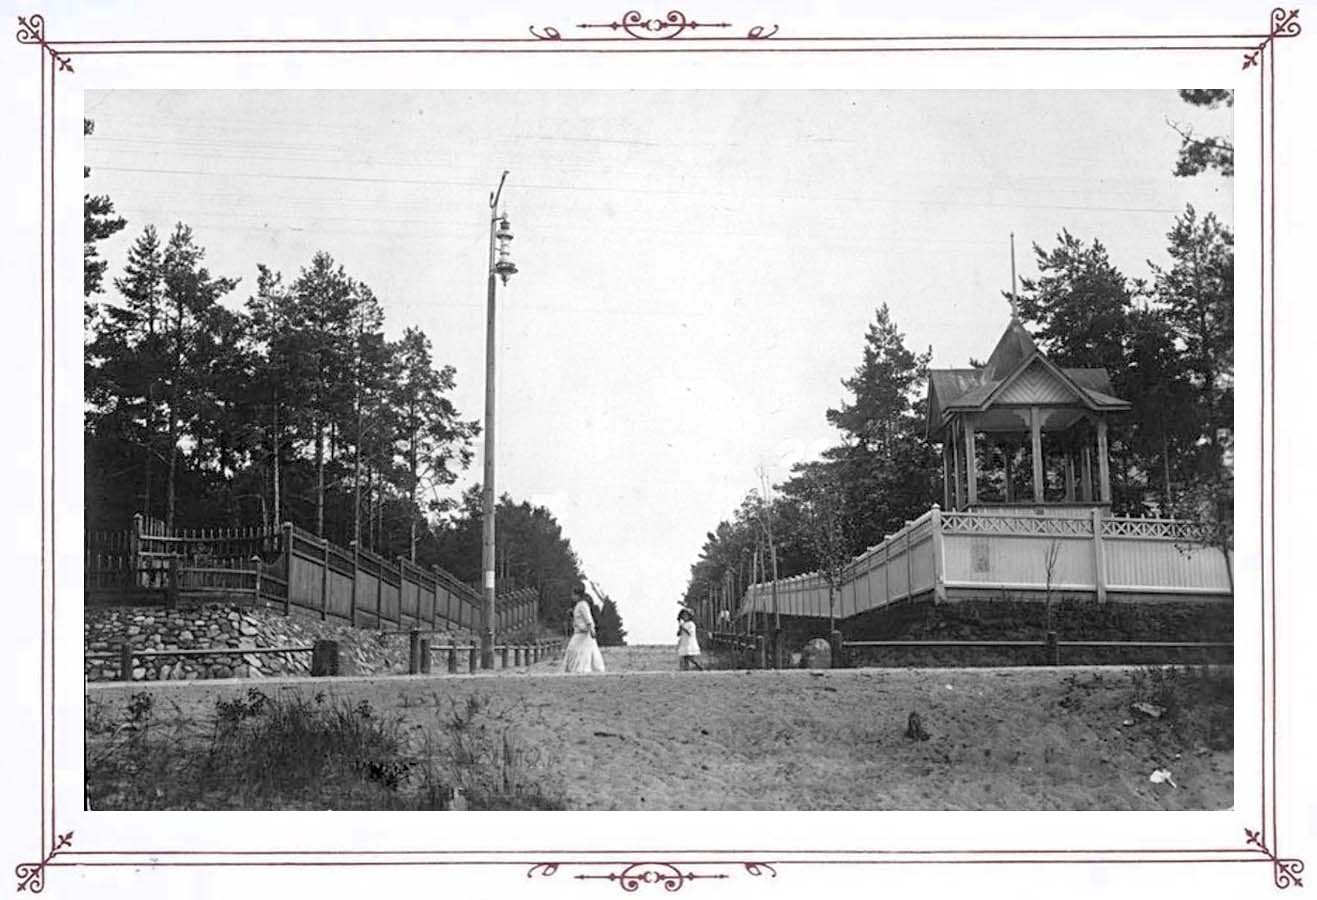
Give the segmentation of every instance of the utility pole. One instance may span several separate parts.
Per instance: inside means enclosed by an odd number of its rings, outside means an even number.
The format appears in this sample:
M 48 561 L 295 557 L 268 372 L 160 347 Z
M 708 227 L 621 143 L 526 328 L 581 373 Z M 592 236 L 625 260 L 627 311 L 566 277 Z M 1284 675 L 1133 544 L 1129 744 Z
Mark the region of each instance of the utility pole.
M 765 471 L 761 467 L 760 474 L 763 496 L 761 509 L 763 516 L 770 560 L 771 572 L 770 590 L 773 619 L 772 650 L 774 668 L 782 668 L 782 634 L 778 595 L 778 567 L 773 533 L 771 488 Z
M 501 194 L 508 172 L 504 171 L 495 192 L 491 193 L 490 204 L 491 209 L 487 290 L 486 376 L 484 430 L 484 470 L 482 488 L 482 563 L 483 631 L 481 642 L 481 668 L 492 669 L 494 665 L 495 596 L 495 364 L 496 276 L 506 285 L 508 278 L 518 270 L 509 257 L 508 244 L 512 239 L 508 218 L 498 210 Z

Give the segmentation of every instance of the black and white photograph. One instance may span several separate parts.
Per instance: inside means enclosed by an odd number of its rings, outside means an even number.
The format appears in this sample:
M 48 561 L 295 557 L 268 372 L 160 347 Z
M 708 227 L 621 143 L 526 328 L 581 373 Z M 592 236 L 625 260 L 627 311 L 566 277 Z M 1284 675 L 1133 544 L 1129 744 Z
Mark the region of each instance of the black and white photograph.
M 237 90 L 93 89 L 83 98 L 83 630 L 85 810 L 642 811 L 1221 811 L 1235 807 L 1235 91 L 1209 87 L 1062 90 L 1022 90 Z

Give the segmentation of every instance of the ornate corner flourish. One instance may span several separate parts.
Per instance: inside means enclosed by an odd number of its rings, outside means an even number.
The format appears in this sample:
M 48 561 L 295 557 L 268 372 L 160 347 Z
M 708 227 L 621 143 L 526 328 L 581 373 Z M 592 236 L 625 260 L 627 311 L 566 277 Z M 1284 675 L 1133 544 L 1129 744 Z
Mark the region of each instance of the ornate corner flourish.
M 1302 29 L 1298 20 L 1299 10 L 1277 7 L 1272 10 L 1270 31 L 1267 37 L 1256 47 L 1244 55 L 1244 62 L 1242 68 L 1246 70 L 1258 64 L 1264 50 L 1277 38 L 1287 38 L 1294 37 L 1300 34 Z
M 608 22 L 582 23 L 575 26 L 579 29 L 595 29 L 606 28 L 616 32 L 620 31 L 634 39 L 650 41 L 674 39 L 688 30 L 692 33 L 701 28 L 713 28 L 724 29 L 734 27 L 730 22 L 704 22 L 689 18 L 683 11 L 674 9 L 659 17 L 649 17 L 636 10 L 630 10 L 618 19 Z M 533 25 L 528 28 L 533 36 L 541 40 L 554 41 L 564 40 L 562 33 L 556 28 L 551 26 L 537 27 Z M 756 40 L 772 38 L 780 28 L 775 24 L 769 27 L 758 25 L 751 27 L 742 39 Z
M 727 879 L 732 876 L 724 872 L 700 872 L 690 866 L 663 862 L 642 862 L 630 864 L 619 870 L 602 874 L 582 873 L 572 876 L 578 880 L 605 880 L 615 884 L 628 893 L 636 892 L 643 885 L 661 885 L 666 892 L 678 892 L 686 883 L 704 879 Z M 775 878 L 778 873 L 772 865 L 762 862 L 743 862 L 739 864 L 745 873 L 758 877 L 766 874 Z M 526 873 L 527 878 L 554 876 L 563 864 L 557 863 L 541 863 L 533 866 Z
M 24 44 L 36 44 L 43 48 L 58 65 L 58 70 L 72 72 L 74 71 L 69 57 L 61 54 L 47 42 L 44 29 L 44 17 L 39 14 L 34 14 L 30 16 L 18 16 L 19 29 L 16 34 L 17 42 Z
M 52 858 L 71 845 L 73 834 L 73 830 L 59 836 L 53 847 L 40 862 L 19 863 L 15 868 L 15 875 L 18 880 L 17 891 L 22 892 L 40 893 L 44 888 L 44 871 Z
M 1283 889 L 1293 886 L 1302 887 L 1303 883 L 1299 876 L 1304 870 L 1304 863 L 1301 859 L 1293 858 L 1281 858 L 1272 849 L 1267 846 L 1265 837 L 1261 831 L 1245 828 L 1246 843 L 1250 846 L 1266 856 L 1273 863 L 1273 878 L 1276 888 Z

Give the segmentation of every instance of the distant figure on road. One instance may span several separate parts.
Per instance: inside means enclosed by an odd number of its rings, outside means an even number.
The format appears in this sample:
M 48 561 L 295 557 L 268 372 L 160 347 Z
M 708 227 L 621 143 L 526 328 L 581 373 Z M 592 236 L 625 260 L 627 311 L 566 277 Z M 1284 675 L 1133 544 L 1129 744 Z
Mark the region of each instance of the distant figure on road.
M 564 672 L 569 673 L 580 673 L 605 672 L 605 666 L 596 639 L 595 625 L 589 602 L 583 587 L 578 585 L 574 591 L 576 599 L 572 615 L 573 634 L 567 646 L 564 656 Z
M 692 665 L 698 670 L 703 671 L 697 659 L 700 654 L 697 638 L 697 631 L 693 614 L 687 609 L 683 608 L 678 614 L 677 651 L 679 658 L 681 671 L 688 671 Z

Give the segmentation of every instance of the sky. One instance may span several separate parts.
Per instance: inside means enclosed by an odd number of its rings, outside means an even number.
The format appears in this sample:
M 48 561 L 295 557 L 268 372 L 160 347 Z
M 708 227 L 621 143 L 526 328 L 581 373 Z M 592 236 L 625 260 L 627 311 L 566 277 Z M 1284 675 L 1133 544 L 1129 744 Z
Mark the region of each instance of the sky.
M 489 193 L 509 169 L 504 195 L 518 273 L 498 295 L 496 489 L 552 509 L 592 580 L 617 602 L 632 643 L 671 643 L 673 617 L 706 534 L 732 513 L 764 468 L 775 481 L 840 438 L 824 415 L 843 400 L 876 307 L 885 302 L 912 349 L 933 348 L 933 366 L 955 366 L 988 354 L 1009 317 L 1010 232 L 1021 277 L 1036 273 L 1032 244 L 1050 248 L 1063 228 L 1085 241 L 1100 239 L 1127 277 L 1148 276 L 1148 262 L 1166 263 L 1165 235 L 1187 202 L 1232 224 L 1232 182 L 1211 174 L 1185 179 L 1171 174 L 1179 141 L 1168 120 L 1211 134 L 1231 134 L 1231 111 L 1190 108 L 1172 91 L 681 91 L 496 91 L 486 92 L 98 91 L 85 96 L 96 133 L 86 139 L 87 191 L 108 194 L 129 227 L 100 246 L 112 276 L 120 275 L 129 245 L 148 223 L 165 233 L 179 220 L 192 226 L 211 272 L 242 279 L 230 302 L 240 305 L 254 291 L 258 262 L 294 277 L 318 249 L 327 251 L 381 300 L 391 338 L 416 325 L 431 338 L 437 359 L 458 369 L 454 401 L 465 418 L 482 417 Z M 480 479 L 480 453 L 453 493 Z

